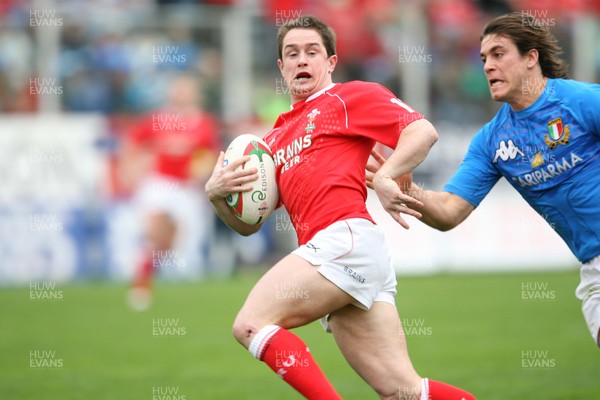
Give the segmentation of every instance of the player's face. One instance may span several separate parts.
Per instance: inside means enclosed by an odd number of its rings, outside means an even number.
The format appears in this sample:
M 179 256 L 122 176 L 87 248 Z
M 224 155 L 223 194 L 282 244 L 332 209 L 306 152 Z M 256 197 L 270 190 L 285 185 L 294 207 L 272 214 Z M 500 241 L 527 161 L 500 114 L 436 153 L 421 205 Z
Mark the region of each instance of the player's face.
M 523 89 L 528 81 L 532 67 L 532 59 L 531 55 L 521 55 L 512 40 L 506 37 L 494 34 L 491 34 L 484 37 L 481 43 L 481 58 L 484 64 L 484 69 L 488 82 L 492 99 L 496 101 L 507 102 L 516 109 L 522 109 L 526 97 Z
M 290 91 L 291 98 L 293 103 L 297 102 L 306 98 L 331 84 L 332 80 L 331 74 L 333 71 L 337 62 L 337 56 L 333 55 L 329 57 L 319 33 L 311 29 L 293 29 L 286 34 L 283 41 L 282 59 L 278 60 L 278 65 L 285 81 Z

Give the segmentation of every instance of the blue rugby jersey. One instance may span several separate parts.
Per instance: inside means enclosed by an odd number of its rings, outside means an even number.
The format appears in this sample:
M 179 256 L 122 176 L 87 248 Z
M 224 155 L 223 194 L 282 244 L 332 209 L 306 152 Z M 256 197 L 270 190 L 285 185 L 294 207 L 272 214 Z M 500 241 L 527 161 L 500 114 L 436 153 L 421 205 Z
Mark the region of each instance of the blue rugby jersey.
M 443 189 L 457 195 L 477 207 L 499 179 L 503 176 L 524 198 L 558 233 L 581 262 L 587 262 L 600 253 L 600 85 L 561 79 L 549 79 L 541 96 L 529 107 L 520 111 L 513 111 L 508 104 L 504 104 L 495 117 L 476 134 L 463 161 L 454 175 Z

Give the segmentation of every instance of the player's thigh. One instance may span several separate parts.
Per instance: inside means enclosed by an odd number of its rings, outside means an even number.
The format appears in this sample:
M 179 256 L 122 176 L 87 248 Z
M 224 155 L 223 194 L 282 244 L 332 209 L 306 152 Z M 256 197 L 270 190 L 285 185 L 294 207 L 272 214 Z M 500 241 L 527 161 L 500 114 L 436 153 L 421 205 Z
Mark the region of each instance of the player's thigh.
M 354 301 L 352 297 L 321 275 L 318 271 L 318 267 L 311 264 L 297 255 L 291 254 L 284 258 L 274 266 L 256 283 L 239 313 L 234 324 L 234 331 L 238 329 L 251 330 L 260 329 L 263 325 L 276 324 L 287 329 L 304 325 L 324 316 Z
M 146 222 L 147 236 L 152 246 L 156 250 L 166 250 L 172 247 L 177 231 L 177 222 L 168 212 L 160 211 L 155 211 L 147 215 Z
M 351 305 L 345 307 L 331 314 L 328 321 L 337 344 L 349 363 L 361 377 L 367 381 L 383 398 L 396 398 L 417 399 L 421 389 L 421 379 L 414 369 L 408 354 L 405 338 L 398 313 L 395 305 L 379 301 L 374 303 L 370 310 L 364 310 Z

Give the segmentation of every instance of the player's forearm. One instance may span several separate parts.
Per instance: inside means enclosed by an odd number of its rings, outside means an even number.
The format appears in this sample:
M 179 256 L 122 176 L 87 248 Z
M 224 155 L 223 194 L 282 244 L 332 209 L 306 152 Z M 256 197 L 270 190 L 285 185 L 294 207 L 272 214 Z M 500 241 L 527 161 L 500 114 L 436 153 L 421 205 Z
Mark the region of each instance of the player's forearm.
M 426 120 L 419 120 L 412 123 L 402 132 L 395 150 L 385 163 L 379 169 L 377 175 L 388 177 L 395 179 L 413 171 L 417 166 L 423 162 L 432 147 L 438 139 L 438 135 L 434 127 Z
M 250 225 L 245 223 L 236 217 L 233 213 L 230 207 L 226 203 L 225 199 L 216 199 L 210 201 L 215 211 L 221 220 L 228 226 L 233 230 L 240 234 L 244 236 L 249 236 L 259 231 L 261 225 Z
M 423 206 L 409 206 L 422 214 L 420 221 L 433 228 L 444 231 L 451 229 L 448 216 L 444 209 L 443 204 L 437 193 L 430 190 L 424 190 L 416 184 L 411 182 L 410 186 L 407 188 L 400 188 L 410 196 L 420 200 L 423 204 Z
M 411 182 L 410 187 L 405 190 L 401 188 L 408 195 L 421 201 L 424 206 L 419 206 L 407 205 L 422 214 L 421 221 L 431 227 L 443 231 L 447 231 L 457 226 L 470 214 L 474 207 L 463 200 L 447 192 L 437 192 L 430 190 L 424 190 L 416 184 Z

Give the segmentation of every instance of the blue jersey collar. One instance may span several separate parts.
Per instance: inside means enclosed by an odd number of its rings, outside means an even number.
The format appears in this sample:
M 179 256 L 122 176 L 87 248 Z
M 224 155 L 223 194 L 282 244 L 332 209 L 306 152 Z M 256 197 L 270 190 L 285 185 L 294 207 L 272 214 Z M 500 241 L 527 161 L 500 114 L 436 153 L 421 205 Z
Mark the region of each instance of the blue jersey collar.
M 548 77 L 546 85 L 541 95 L 537 98 L 535 102 L 528 107 L 524 109 L 519 111 L 514 111 L 511 107 L 510 109 L 518 119 L 528 118 L 533 114 L 539 110 L 546 101 L 547 98 L 553 93 L 554 89 L 554 79 Z

